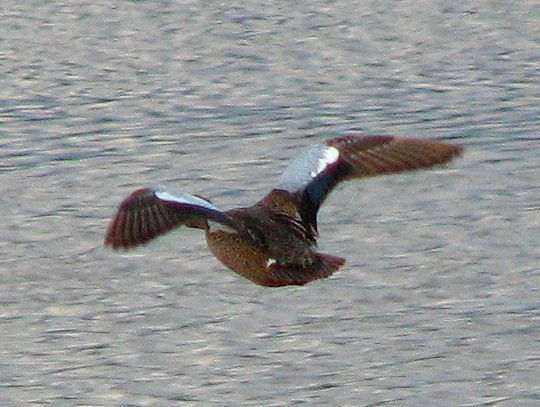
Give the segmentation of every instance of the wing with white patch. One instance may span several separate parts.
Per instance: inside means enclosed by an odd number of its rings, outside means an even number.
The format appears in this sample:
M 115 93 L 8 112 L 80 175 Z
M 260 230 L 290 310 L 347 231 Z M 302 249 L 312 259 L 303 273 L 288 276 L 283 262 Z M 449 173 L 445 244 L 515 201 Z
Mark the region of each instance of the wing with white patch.
M 222 225 L 227 228 L 237 229 L 237 225 L 229 216 L 220 211 L 207 200 L 187 193 L 161 187 L 155 188 L 144 188 L 135 191 L 126 198 L 119 206 L 109 225 L 106 235 L 104 244 L 115 249 L 127 249 L 144 244 L 156 237 L 182 225 L 194 228 L 207 229 L 210 223 Z
M 335 186 L 340 182 L 348 179 L 387 174 L 430 167 L 447 162 L 462 152 L 463 147 L 443 142 L 419 140 L 389 136 L 365 136 L 347 135 L 327 140 L 324 144 L 317 144 L 302 153 L 292 161 L 279 180 L 277 189 L 289 193 L 292 201 L 297 202 L 298 212 L 304 223 L 316 236 L 317 228 L 316 218 L 318 209 Z
M 458 145 L 437 141 L 412 139 L 389 136 L 363 136 L 348 135 L 326 140 L 326 145 L 338 148 L 340 160 L 348 164 L 349 168 L 344 178 L 357 178 L 387 174 L 432 167 L 439 164 L 444 164 L 462 153 L 463 147 Z
M 339 158 L 339 150 L 335 147 L 324 144 L 316 144 L 298 155 L 288 166 L 279 179 L 277 188 L 292 193 L 299 191 L 305 187 L 324 171 L 329 167 L 335 164 Z

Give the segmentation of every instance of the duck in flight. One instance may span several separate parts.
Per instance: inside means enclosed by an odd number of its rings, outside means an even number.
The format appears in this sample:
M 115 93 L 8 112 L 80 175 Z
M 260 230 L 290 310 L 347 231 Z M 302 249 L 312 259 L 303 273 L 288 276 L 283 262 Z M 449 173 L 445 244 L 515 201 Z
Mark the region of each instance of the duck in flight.
M 292 285 L 303 285 L 311 281 L 328 277 L 338 270 L 345 262 L 344 258 L 316 252 L 316 240 L 318 236 L 317 219 L 318 209 L 335 186 L 340 182 L 353 179 L 419 169 L 449 162 L 463 151 L 462 146 L 436 141 L 428 141 L 388 136 L 368 136 L 346 135 L 327 140 L 308 148 L 291 162 L 279 179 L 277 186 L 258 202 L 251 206 L 221 211 L 207 199 L 167 187 L 142 188 L 135 191 L 121 202 L 108 227 L 104 244 L 115 249 L 129 249 L 143 244 L 180 226 L 185 226 L 204 230 L 209 249 L 226 267 L 259 285 L 273 287 Z

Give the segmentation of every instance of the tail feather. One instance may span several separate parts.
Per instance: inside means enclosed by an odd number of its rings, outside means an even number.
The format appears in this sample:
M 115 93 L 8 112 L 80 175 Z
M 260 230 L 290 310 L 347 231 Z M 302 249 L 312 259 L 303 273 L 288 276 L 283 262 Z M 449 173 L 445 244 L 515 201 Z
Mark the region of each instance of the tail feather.
M 345 262 L 344 258 L 326 254 L 318 253 L 313 253 L 313 262 L 309 266 L 305 266 L 294 264 L 281 265 L 276 263 L 269 267 L 269 274 L 266 280 L 260 283 L 262 285 L 272 287 L 276 287 L 290 285 L 303 285 L 311 281 L 329 277 L 341 267 Z

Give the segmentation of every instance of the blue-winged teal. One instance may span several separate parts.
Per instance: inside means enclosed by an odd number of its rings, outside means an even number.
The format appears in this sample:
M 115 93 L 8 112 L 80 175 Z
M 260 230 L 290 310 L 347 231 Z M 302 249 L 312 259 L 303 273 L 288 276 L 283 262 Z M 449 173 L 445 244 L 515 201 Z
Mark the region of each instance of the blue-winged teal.
M 207 244 L 214 255 L 228 268 L 260 285 L 274 287 L 288 285 L 302 285 L 314 280 L 328 277 L 339 269 L 345 262 L 343 258 L 316 252 L 316 246 L 318 209 L 332 189 L 341 181 L 352 179 L 430 167 L 447 162 L 463 151 L 461 146 L 435 141 L 425 141 L 387 136 L 364 136 L 346 135 L 312 146 L 294 159 L 280 178 L 276 188 L 253 206 L 220 211 L 207 199 L 165 187 L 145 188 L 135 191 L 121 203 L 109 226 L 105 239 L 105 245 L 117 249 L 128 249 L 146 243 L 152 239 L 182 225 L 193 228 L 203 229 L 206 233 Z

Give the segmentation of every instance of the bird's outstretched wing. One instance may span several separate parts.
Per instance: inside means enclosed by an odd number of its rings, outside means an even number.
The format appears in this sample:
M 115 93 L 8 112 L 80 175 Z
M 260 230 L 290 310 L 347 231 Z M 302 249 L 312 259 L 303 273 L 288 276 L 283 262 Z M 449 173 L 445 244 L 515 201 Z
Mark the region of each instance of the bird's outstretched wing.
M 205 229 L 209 227 L 209 222 L 213 222 L 225 228 L 237 229 L 237 225 L 230 217 L 217 209 L 206 199 L 182 192 L 160 187 L 155 188 L 144 188 L 135 191 L 126 198 L 119 206 L 109 225 L 105 239 L 104 244 L 115 249 L 127 249 L 147 243 L 154 238 L 182 225 L 194 228 Z
M 388 136 L 367 136 L 347 135 L 328 140 L 324 143 L 317 144 L 306 150 L 293 160 L 279 179 L 277 190 L 289 193 L 297 203 L 298 212 L 304 223 L 316 236 L 317 230 L 317 223 L 316 218 L 318 209 L 332 189 L 340 182 L 349 179 L 380 175 L 431 167 L 435 165 L 446 163 L 463 151 L 462 146 L 436 141 L 428 141 Z

